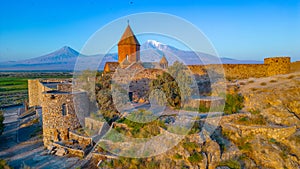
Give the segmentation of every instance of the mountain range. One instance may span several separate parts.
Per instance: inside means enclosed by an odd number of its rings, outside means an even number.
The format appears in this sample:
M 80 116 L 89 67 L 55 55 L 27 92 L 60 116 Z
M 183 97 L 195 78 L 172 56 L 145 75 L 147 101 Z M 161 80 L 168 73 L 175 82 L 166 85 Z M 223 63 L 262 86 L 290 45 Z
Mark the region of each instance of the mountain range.
M 48 54 L 39 57 L 17 61 L 0 62 L 0 71 L 72 71 L 76 67 L 80 69 L 95 69 L 95 65 L 101 71 L 107 61 L 117 61 L 118 56 L 117 53 L 102 54 L 94 55 L 85 55 L 81 54 L 75 50 L 67 46 L 65 46 L 60 49 Z M 141 45 L 140 53 L 142 62 L 158 62 L 164 54 L 170 64 L 177 60 L 183 62 L 187 65 L 204 64 L 216 64 L 220 63 L 227 64 L 260 64 L 264 63 L 260 61 L 244 60 L 239 60 L 227 58 L 219 58 L 215 56 L 199 52 L 187 51 L 178 49 L 174 47 L 167 45 L 161 43 L 153 40 L 149 40 Z M 93 62 L 94 66 L 91 66 Z

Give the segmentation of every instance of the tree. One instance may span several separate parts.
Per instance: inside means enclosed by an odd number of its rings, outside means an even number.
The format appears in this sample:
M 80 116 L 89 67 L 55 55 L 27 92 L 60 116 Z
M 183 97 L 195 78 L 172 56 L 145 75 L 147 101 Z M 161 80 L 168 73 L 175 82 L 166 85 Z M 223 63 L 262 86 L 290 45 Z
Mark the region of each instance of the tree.
M 164 97 L 162 97 L 162 93 L 163 92 L 165 95 L 169 106 L 176 108 L 180 108 L 183 100 L 183 102 L 187 100 L 191 95 L 192 89 L 191 87 L 192 81 L 187 68 L 184 64 L 177 61 L 173 63 L 173 65 L 169 67 L 167 72 L 163 72 L 163 74 L 162 75 L 158 75 L 156 79 L 150 82 L 150 91 L 162 91 L 162 92 L 154 92 L 153 96 L 152 97 L 156 99 L 159 104 L 162 105 L 165 103 Z
M 101 75 L 103 76 L 99 76 L 99 78 L 97 82 L 96 83 L 95 89 L 96 95 L 96 99 L 100 110 L 98 113 L 100 114 L 110 123 L 117 117 L 119 116 L 119 112 L 117 110 L 113 101 L 113 97 L 111 87 L 112 78 L 111 74 L 107 74 L 105 73 Z

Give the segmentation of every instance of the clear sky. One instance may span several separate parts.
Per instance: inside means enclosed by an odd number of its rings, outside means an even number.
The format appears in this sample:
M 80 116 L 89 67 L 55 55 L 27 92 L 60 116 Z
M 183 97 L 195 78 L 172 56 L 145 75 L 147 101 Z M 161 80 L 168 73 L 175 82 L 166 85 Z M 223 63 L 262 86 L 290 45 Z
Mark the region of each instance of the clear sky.
M 238 59 L 242 59 L 263 60 L 264 57 L 277 56 L 291 56 L 293 61 L 300 60 L 300 0 L 191 0 L 108 0 L 104 1 L 100 0 L 44 0 L 40 1 L 34 0 L 0 0 L 0 61 L 14 60 L 18 60 L 40 56 L 56 50 L 66 45 L 80 51 L 85 43 L 93 33 L 105 25 L 114 20 L 127 15 L 143 12 L 159 12 L 168 13 L 183 18 L 197 26 L 209 39 L 215 47 L 221 57 L 228 57 Z

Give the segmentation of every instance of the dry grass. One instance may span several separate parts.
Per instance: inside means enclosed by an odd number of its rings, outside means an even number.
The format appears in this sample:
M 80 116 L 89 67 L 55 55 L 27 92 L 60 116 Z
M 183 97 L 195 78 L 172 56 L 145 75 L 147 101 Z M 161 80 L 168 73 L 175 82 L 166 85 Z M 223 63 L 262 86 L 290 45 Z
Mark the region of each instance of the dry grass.
M 253 80 L 251 80 L 247 82 L 250 83 L 248 84 L 256 82 Z
M 296 76 L 293 75 L 291 75 L 286 78 L 288 79 L 292 79 Z
M 261 82 L 260 85 L 262 86 L 266 86 L 268 84 L 265 82 Z

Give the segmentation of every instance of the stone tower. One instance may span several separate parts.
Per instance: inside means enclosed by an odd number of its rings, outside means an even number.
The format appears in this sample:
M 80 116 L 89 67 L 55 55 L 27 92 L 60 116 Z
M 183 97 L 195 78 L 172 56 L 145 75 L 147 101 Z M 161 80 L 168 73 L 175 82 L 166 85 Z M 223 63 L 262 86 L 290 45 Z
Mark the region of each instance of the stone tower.
M 69 139 L 69 131 L 71 131 L 81 127 L 80 120 L 83 125 L 82 120 L 87 115 L 84 113 L 88 113 L 87 104 L 89 103 L 86 103 L 88 98 L 85 92 L 69 92 L 54 90 L 50 91 L 42 92 L 43 98 L 42 104 L 43 112 L 43 141 L 45 146 L 47 146 L 53 142 L 61 141 L 65 141 Z M 78 113 L 74 112 L 77 111 Z
M 118 61 L 120 65 L 126 58 L 130 63 L 138 62 L 140 59 L 140 45 L 131 28 L 129 24 L 128 25 L 119 42 L 118 43 Z
M 163 56 L 160 61 L 159 63 L 160 65 L 163 69 L 167 69 L 168 67 L 168 62 L 165 56 L 163 54 Z
M 267 76 L 271 76 L 281 74 L 285 74 L 290 73 L 290 57 L 274 57 L 270 58 L 265 58 L 264 60 L 264 64 L 268 66 L 267 69 L 267 73 L 266 71 Z

